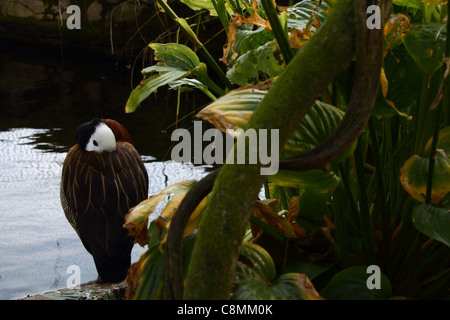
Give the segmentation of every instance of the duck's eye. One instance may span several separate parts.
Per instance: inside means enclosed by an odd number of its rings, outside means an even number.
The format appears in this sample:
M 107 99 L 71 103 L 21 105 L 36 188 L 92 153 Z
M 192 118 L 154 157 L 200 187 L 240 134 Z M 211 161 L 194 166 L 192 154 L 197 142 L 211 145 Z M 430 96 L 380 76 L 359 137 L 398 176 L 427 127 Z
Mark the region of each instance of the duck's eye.
M 95 140 L 93 140 L 94 147 L 95 145 L 97 148 L 98 144 L 96 140 Z

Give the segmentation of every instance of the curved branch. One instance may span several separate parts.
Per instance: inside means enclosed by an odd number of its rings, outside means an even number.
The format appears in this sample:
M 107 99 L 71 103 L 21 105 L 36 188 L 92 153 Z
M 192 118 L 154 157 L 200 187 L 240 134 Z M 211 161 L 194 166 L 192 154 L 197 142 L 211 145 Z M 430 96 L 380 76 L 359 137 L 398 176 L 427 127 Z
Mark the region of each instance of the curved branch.
M 218 173 L 220 169 L 216 169 L 200 180 L 190 189 L 181 203 L 171 221 L 166 246 L 167 259 L 166 266 L 166 270 L 165 289 L 164 293 L 165 299 L 181 299 L 183 295 L 183 281 L 182 252 L 182 240 L 184 230 L 192 213 L 198 205 L 211 191 Z
M 354 83 L 348 107 L 343 119 L 340 125 L 332 135 L 320 145 L 314 149 L 300 156 L 280 160 L 280 169 L 289 170 L 305 170 L 319 168 L 323 168 L 338 157 L 350 147 L 359 136 L 365 127 L 371 115 L 378 89 L 379 76 L 381 71 L 383 46 L 383 29 L 368 29 L 366 25 L 367 17 L 366 11 L 368 6 L 368 1 L 361 1 L 359 0 L 354 2 L 355 8 L 355 14 L 356 66 Z M 385 17 L 386 6 L 388 1 L 383 1 L 383 17 Z

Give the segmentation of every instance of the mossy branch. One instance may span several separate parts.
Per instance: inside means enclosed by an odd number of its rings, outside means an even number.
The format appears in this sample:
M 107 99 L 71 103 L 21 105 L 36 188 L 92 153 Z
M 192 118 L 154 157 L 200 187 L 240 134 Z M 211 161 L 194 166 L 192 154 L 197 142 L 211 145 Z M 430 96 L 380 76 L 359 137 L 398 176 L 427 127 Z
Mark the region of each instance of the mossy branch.
M 260 175 L 260 165 L 229 165 L 225 164 L 219 173 L 203 214 L 187 275 L 183 298 L 188 299 L 227 299 L 230 295 L 238 253 L 249 219 L 250 213 L 265 177 Z M 326 22 L 293 59 L 268 92 L 248 123 L 250 128 L 279 129 L 280 137 L 280 147 L 284 145 L 290 135 L 313 104 L 316 99 L 349 63 L 355 52 L 354 12 L 352 0 L 340 0 L 335 5 Z

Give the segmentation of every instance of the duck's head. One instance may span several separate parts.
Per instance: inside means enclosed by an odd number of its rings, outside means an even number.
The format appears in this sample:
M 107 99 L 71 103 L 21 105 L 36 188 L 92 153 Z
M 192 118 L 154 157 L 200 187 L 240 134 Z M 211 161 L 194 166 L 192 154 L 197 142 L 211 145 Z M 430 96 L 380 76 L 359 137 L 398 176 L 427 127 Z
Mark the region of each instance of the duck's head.
M 108 152 L 112 152 L 116 150 L 116 139 L 114 133 L 110 127 L 106 123 L 100 119 L 95 118 L 90 121 L 82 124 L 77 128 L 76 133 L 76 142 L 86 151 L 93 151 L 99 153 Z

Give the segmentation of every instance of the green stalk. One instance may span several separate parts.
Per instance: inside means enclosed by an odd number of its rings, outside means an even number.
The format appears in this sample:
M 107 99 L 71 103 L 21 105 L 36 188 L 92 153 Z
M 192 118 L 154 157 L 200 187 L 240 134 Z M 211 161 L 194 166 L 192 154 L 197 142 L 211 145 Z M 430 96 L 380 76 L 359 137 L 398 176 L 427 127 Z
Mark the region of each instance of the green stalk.
M 380 161 L 379 148 L 375 128 L 373 117 L 371 117 L 368 123 L 369 125 L 369 131 L 372 148 L 373 156 L 376 168 L 375 172 L 377 180 L 377 197 L 379 201 L 381 209 L 381 213 L 380 217 L 382 221 L 382 227 L 383 239 L 382 237 L 383 262 L 387 262 L 388 256 L 390 228 L 391 211 L 389 206 L 386 203 L 387 200 L 385 186 L 385 181 L 383 177 L 383 170 Z M 390 124 L 386 124 L 387 126 Z
M 437 108 L 436 121 L 434 125 L 434 131 L 430 154 L 428 171 L 427 182 L 426 196 L 425 201 L 426 203 L 430 203 L 431 199 L 433 174 L 435 159 L 438 139 L 439 131 L 441 127 L 441 121 L 442 107 L 443 103 L 441 102 Z M 450 41 L 447 36 L 446 43 L 446 52 L 445 56 L 447 60 L 450 55 Z M 445 93 L 448 98 L 448 87 L 445 86 L 445 82 L 449 79 L 444 80 L 444 87 L 443 89 Z M 450 30 L 450 22 L 447 22 L 447 35 Z M 447 68 L 446 64 L 444 64 L 444 68 Z M 449 4 L 447 4 L 448 9 Z
M 359 198 L 360 214 L 360 226 L 362 234 L 362 239 L 364 247 L 364 250 L 363 250 L 365 262 L 369 265 L 375 263 L 374 250 L 374 242 L 373 237 L 371 216 L 369 210 L 369 203 L 367 198 L 367 194 L 364 176 L 364 168 L 363 164 L 364 162 L 362 154 L 361 145 L 361 137 L 360 137 L 356 148 L 354 154 L 355 158 L 355 162 L 356 172 L 360 194 Z
M 233 90 L 233 86 L 217 63 L 214 59 L 206 49 L 193 31 L 185 20 L 186 19 L 179 18 L 166 2 L 165 0 L 157 0 L 158 3 L 164 10 L 182 29 L 187 35 L 203 57 L 206 61 L 208 66 L 212 68 L 217 75 L 229 90 Z
M 217 0 L 219 1 L 213 0 L 211 0 L 212 3 L 217 13 L 223 27 L 226 33 L 228 33 L 228 28 L 229 22 L 228 15 L 226 10 L 224 1 L 222 0 Z
M 286 65 L 291 61 L 294 55 L 293 51 L 290 46 L 287 33 L 283 28 L 281 24 L 277 13 L 272 0 L 262 0 L 261 2 L 263 6 L 271 26 L 279 47 L 280 47 L 281 52 L 286 63 Z
M 430 152 L 428 171 L 427 182 L 427 187 L 426 192 L 425 203 L 430 203 L 431 200 L 432 186 L 433 175 L 435 159 L 437 146 L 438 138 L 441 122 L 441 116 L 442 103 L 440 103 L 437 109 L 437 114 L 436 121 L 434 129 L 434 133 Z

